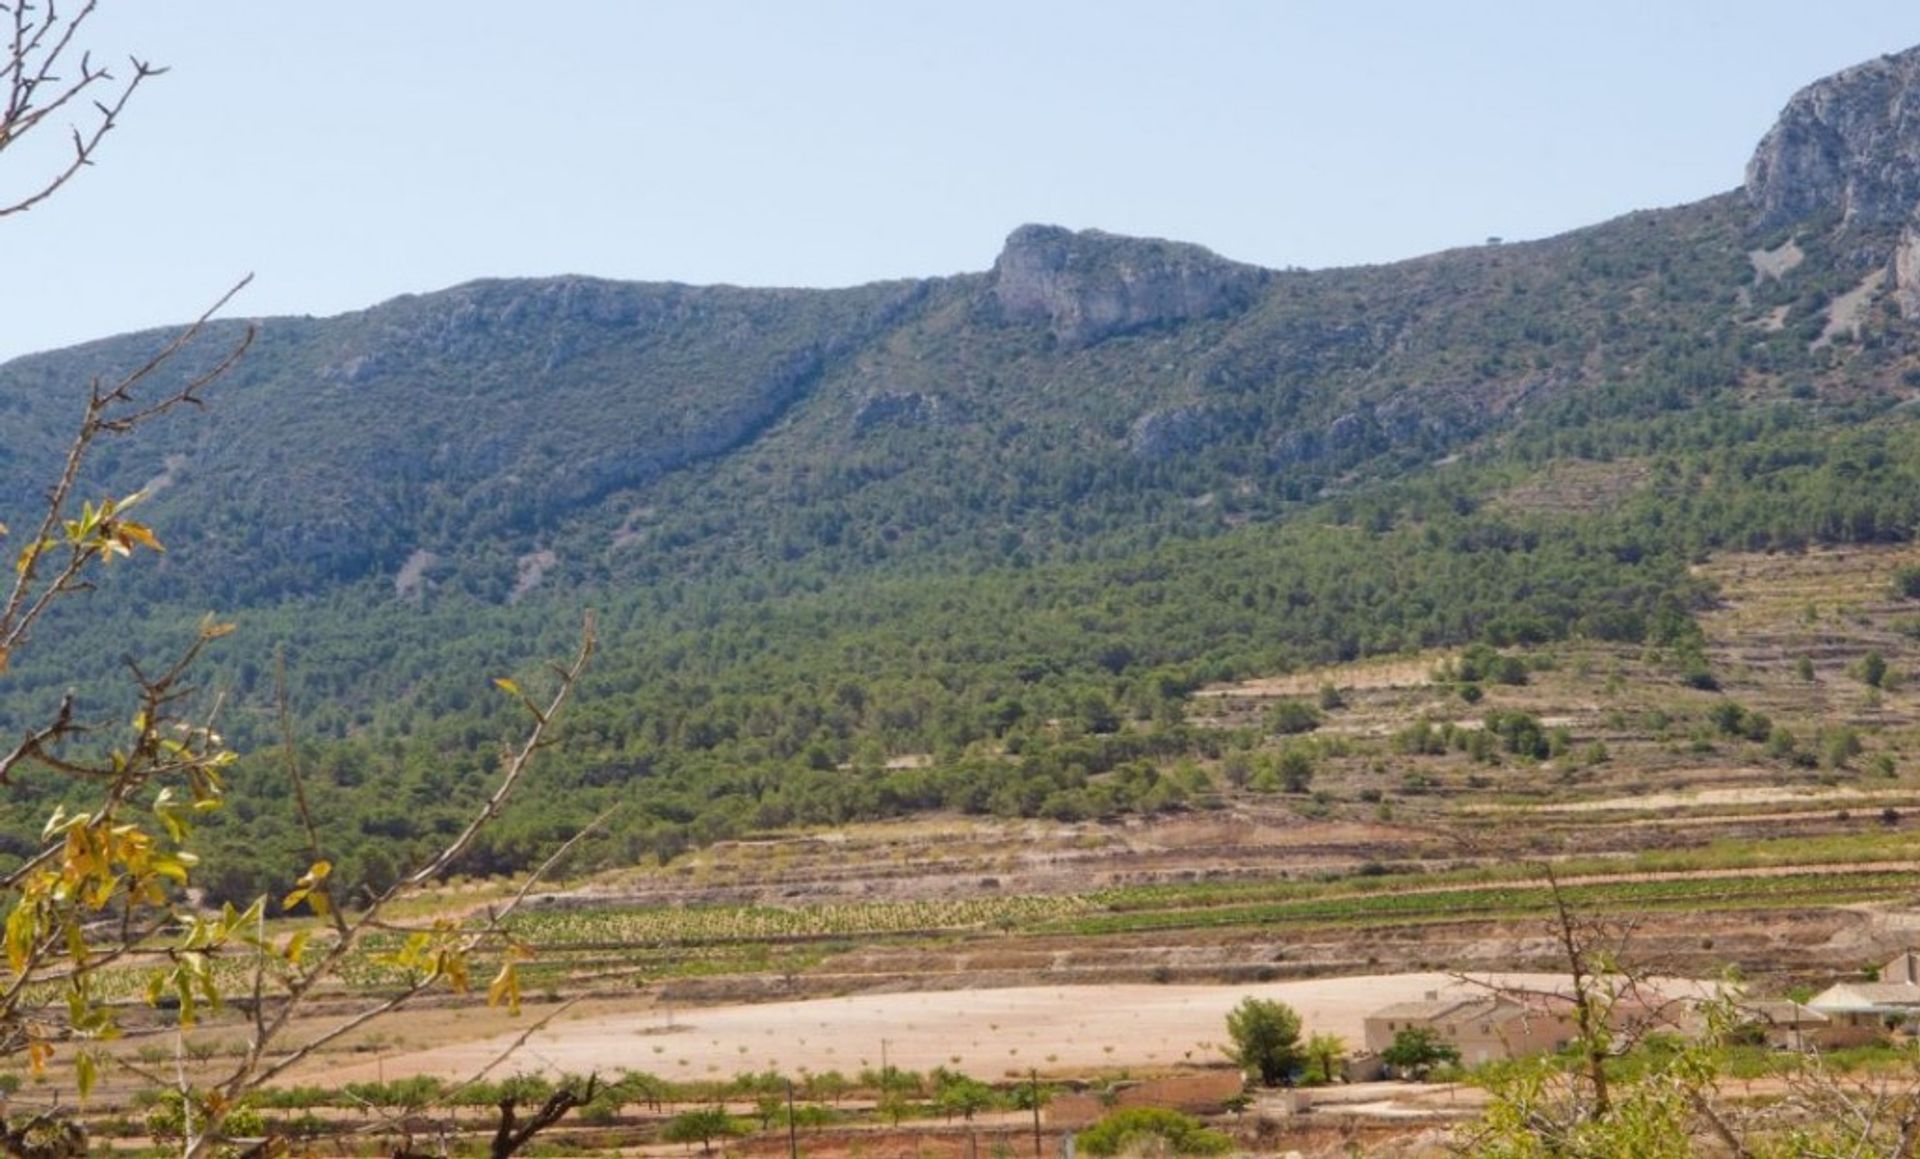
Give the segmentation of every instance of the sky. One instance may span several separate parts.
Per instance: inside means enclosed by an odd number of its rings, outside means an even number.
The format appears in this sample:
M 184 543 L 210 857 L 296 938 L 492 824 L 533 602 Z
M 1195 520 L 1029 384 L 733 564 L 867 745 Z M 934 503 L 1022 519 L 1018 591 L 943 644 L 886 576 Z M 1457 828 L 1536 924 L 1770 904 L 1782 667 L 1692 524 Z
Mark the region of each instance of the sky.
M 0 358 L 192 317 L 246 272 L 256 275 L 232 313 L 330 315 L 480 277 L 575 273 L 623 279 L 823 287 L 987 269 L 1012 228 L 1033 221 L 1198 242 L 1229 257 L 1275 267 L 1371 264 L 1486 240 L 1542 237 L 1643 208 L 1679 204 L 1736 187 L 1752 148 L 1796 88 L 1853 63 L 1920 43 L 1920 7 L 1909 0 L 1218 0 L 867 0 L 578 0 L 534 5 L 496 0 L 104 0 L 82 38 L 102 61 L 135 54 L 171 69 L 138 94 L 93 167 L 42 207 L 0 220 Z M 57 156 L 51 134 L 0 153 L 0 199 L 29 185 Z

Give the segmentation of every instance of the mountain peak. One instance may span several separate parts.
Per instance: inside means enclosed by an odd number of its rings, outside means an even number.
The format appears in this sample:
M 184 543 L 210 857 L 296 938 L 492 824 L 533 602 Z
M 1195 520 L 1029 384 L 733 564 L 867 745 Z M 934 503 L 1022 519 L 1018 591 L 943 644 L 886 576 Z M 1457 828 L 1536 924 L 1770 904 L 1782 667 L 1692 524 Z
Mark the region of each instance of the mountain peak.
M 1832 215 L 1848 226 L 1885 227 L 1909 221 L 1920 206 L 1920 46 L 1849 68 L 1805 87 L 1791 98 L 1777 122 L 1761 141 L 1747 168 L 1745 192 L 1756 213 L 1756 226 L 1763 231 L 1804 219 Z
M 992 292 L 1007 322 L 1045 322 L 1057 340 L 1069 346 L 1089 345 L 1117 333 L 1236 311 L 1251 302 L 1270 275 L 1268 270 L 1227 260 L 1200 246 L 1157 239 L 1135 238 L 1091 230 L 1077 232 L 1053 225 L 1027 224 L 1012 232 L 993 268 Z

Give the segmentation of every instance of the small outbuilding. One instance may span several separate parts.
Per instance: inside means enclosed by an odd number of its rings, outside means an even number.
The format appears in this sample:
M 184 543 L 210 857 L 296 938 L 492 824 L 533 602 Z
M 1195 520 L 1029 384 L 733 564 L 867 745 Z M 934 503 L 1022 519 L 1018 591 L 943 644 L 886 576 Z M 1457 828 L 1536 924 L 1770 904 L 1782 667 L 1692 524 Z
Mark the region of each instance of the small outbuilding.
M 1828 1018 L 1825 1046 L 1853 1045 L 1877 1039 L 1892 1029 L 1920 1030 L 1920 954 L 1910 949 L 1884 965 L 1878 973 L 1878 981 L 1838 983 L 1810 999 L 1805 1005 Z
M 1830 1016 L 1809 1006 L 1786 1000 L 1743 1003 L 1739 1010 L 1747 1016 L 1749 1024 L 1759 1032 L 1767 1046 L 1777 1050 L 1804 1051 L 1810 1049 L 1821 1049 L 1844 1044 L 1835 1041 L 1836 1031 Z

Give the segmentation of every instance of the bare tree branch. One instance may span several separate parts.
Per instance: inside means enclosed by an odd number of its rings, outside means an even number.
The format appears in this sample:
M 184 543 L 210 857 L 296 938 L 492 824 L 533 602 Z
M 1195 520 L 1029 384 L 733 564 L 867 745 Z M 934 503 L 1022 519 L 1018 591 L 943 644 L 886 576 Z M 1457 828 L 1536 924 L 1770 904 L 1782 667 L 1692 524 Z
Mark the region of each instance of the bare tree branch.
M 0 153 L 43 128 L 52 118 L 105 87 L 118 85 L 102 98 L 88 99 L 82 121 L 69 127 L 70 151 L 66 161 L 23 193 L 0 201 L 0 217 L 21 213 L 49 199 L 90 164 L 137 91 L 147 81 L 167 70 L 130 56 L 124 82 L 83 52 L 75 62 L 76 36 L 94 15 L 96 0 L 88 0 L 70 15 L 63 17 L 56 1 L 17 0 L 0 5 L 11 26 L 6 59 L 0 66 L 0 84 L 7 94 L 0 110 Z

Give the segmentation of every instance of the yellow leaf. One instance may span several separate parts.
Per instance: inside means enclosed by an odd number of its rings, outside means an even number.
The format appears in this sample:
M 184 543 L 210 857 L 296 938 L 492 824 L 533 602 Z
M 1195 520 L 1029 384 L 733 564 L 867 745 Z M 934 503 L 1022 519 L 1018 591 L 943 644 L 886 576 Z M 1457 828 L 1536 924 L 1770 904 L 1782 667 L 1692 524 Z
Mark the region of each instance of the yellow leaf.
M 446 976 L 452 989 L 457 993 L 465 994 L 470 986 L 469 973 L 464 955 L 446 951 L 441 957 L 438 970 Z
M 154 535 L 149 526 L 122 520 L 116 526 L 121 537 L 158 552 L 164 552 L 164 548 Z
M 311 934 L 311 930 L 303 930 L 295 933 L 288 940 L 282 952 L 282 956 L 290 963 L 298 964 Z
M 9 967 L 16 976 L 25 968 L 38 932 L 38 924 L 36 908 L 23 899 L 8 916 L 5 928 L 5 949 Z
M 90 1052 L 82 1051 L 75 1056 L 75 1076 L 79 1099 L 86 1100 L 98 1078 L 97 1062 Z
M 501 677 L 494 679 L 493 683 L 502 690 L 516 696 L 523 695 L 517 683 L 509 678 Z
M 31 568 L 39 555 L 46 549 L 54 545 L 54 540 L 43 540 L 23 548 L 17 559 L 16 566 L 16 572 L 23 574 Z
M 516 965 L 511 962 L 506 962 L 489 985 L 487 999 L 489 1006 L 495 1006 L 505 1003 L 511 1014 L 518 1015 L 520 1011 L 520 990 Z
M 236 625 L 230 622 L 219 622 L 210 614 L 203 618 L 199 626 L 199 634 L 202 639 L 207 640 L 217 639 L 232 633 L 236 629 Z

